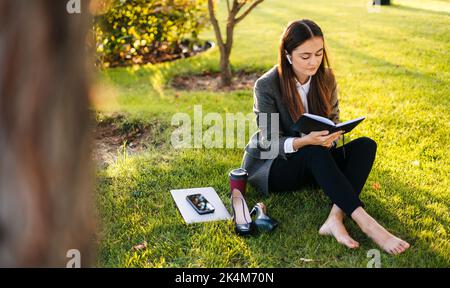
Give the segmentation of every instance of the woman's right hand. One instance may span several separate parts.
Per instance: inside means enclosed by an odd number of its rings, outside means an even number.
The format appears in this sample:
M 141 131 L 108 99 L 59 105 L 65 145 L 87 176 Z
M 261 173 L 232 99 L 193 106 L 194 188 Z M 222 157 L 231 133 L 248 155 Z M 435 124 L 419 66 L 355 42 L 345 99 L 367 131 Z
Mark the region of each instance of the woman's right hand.
M 331 134 L 329 134 L 329 131 L 325 130 L 323 131 L 314 131 L 303 137 L 306 143 L 310 145 L 320 145 L 329 148 L 331 148 L 333 141 L 337 140 L 342 135 L 343 131 L 338 131 Z

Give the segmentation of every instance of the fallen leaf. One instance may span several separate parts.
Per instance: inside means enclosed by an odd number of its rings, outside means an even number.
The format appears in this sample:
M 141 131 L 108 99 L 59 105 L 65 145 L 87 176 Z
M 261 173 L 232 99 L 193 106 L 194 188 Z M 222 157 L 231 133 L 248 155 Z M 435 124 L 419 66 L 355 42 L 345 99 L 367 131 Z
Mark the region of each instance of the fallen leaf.
M 374 190 L 378 190 L 382 187 L 381 186 L 378 182 L 374 182 L 376 183 L 373 183 L 372 187 Z
M 304 258 L 300 258 L 300 261 L 307 262 L 313 262 L 316 260 L 312 259 Z
M 137 251 L 146 249 L 147 246 L 147 242 L 145 241 L 140 244 L 133 246 L 133 249 Z

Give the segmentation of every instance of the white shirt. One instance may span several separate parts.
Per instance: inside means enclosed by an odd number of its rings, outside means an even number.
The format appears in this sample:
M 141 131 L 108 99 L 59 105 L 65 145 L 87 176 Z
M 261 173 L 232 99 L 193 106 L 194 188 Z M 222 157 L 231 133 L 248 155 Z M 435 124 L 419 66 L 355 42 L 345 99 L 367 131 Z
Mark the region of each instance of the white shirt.
M 296 78 L 296 84 L 299 94 L 300 94 L 302 103 L 305 110 L 305 113 L 308 113 L 308 106 L 307 95 L 309 91 L 310 87 L 311 80 L 311 76 L 310 76 L 307 82 L 302 85 Z M 294 150 L 293 146 L 293 142 L 295 138 L 296 137 L 290 137 L 289 139 L 288 137 L 284 143 L 284 149 L 285 153 L 293 153 L 297 151 L 298 150 Z M 303 136 L 303 132 L 301 136 L 302 138 Z

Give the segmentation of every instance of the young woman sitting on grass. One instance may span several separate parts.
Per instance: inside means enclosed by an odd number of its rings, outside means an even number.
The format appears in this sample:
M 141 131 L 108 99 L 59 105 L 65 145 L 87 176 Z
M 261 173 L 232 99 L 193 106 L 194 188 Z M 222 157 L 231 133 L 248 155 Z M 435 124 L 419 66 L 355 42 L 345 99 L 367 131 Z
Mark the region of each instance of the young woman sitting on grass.
M 374 162 L 377 146 L 374 140 L 367 137 L 358 138 L 340 147 L 336 147 L 341 131 L 331 134 L 326 131 L 318 131 L 305 135 L 298 135 L 291 127 L 304 112 L 327 117 L 335 123 L 339 123 L 339 104 L 337 96 L 337 86 L 334 75 L 330 69 L 324 44 L 324 36 L 319 26 L 309 19 L 290 23 L 284 31 L 279 48 L 278 64 L 256 81 L 254 89 L 254 111 L 259 119 L 265 112 L 269 121 L 257 121 L 259 128 L 246 147 L 242 165 L 249 173 L 249 183 L 262 193 L 297 190 L 309 184 L 321 188 L 333 203 L 329 216 L 319 230 L 320 235 L 332 235 L 340 243 L 352 249 L 360 246 L 348 233 L 343 222 L 345 216 L 349 217 L 377 244 L 388 253 L 397 254 L 404 252 L 411 245 L 390 233 L 367 213 L 359 197 Z M 270 113 L 279 113 L 278 136 L 271 135 Z M 279 149 L 274 157 L 265 160 L 262 152 L 269 150 L 262 143 L 267 141 Z

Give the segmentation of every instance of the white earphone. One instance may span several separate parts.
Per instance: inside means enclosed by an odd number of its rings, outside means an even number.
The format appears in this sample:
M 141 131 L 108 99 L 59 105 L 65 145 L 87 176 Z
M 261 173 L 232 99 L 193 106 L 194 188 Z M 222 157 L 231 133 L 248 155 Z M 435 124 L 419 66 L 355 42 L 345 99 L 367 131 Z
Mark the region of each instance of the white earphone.
M 290 64 L 292 65 L 292 61 L 287 51 L 285 49 L 286 57 L 287 59 Z
M 288 61 L 292 66 L 292 62 L 291 59 L 289 55 L 286 55 Z

